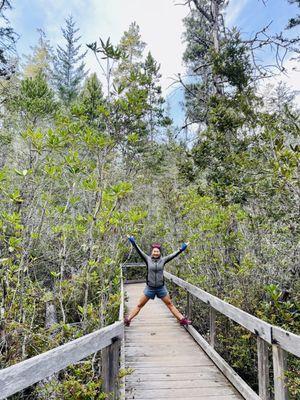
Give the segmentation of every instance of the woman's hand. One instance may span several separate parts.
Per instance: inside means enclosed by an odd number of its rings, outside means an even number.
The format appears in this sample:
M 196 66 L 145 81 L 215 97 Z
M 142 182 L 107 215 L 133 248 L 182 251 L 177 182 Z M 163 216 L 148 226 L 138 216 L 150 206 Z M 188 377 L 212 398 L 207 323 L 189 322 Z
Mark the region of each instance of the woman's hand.
M 186 249 L 189 244 L 189 242 L 184 242 L 186 243 L 183 243 L 180 249 L 183 251 L 186 250 Z
M 127 235 L 128 240 L 132 243 L 135 243 L 135 240 L 133 236 Z

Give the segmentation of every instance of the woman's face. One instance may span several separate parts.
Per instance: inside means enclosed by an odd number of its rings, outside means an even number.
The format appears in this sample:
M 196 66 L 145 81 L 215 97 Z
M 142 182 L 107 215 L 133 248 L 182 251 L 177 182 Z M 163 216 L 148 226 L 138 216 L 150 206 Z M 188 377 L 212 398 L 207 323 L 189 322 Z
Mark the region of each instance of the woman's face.
M 155 258 L 156 258 L 160 257 L 161 253 L 159 249 L 157 248 L 153 248 L 152 251 L 151 256 Z

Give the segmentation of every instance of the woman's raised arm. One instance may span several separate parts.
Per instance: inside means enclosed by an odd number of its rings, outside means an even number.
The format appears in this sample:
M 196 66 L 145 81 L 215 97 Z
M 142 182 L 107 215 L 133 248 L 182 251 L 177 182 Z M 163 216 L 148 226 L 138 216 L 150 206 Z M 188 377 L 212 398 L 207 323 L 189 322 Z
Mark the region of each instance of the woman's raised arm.
M 134 237 L 132 236 L 127 235 L 128 239 L 135 248 L 140 256 L 144 259 L 145 262 L 147 259 L 147 254 L 142 251 L 140 247 L 139 247 L 135 241 Z
M 166 263 L 172 260 L 173 259 L 181 253 L 186 249 L 189 243 L 188 241 L 187 243 L 183 243 L 181 247 L 179 249 L 172 253 L 164 257 L 163 258 L 164 262 Z

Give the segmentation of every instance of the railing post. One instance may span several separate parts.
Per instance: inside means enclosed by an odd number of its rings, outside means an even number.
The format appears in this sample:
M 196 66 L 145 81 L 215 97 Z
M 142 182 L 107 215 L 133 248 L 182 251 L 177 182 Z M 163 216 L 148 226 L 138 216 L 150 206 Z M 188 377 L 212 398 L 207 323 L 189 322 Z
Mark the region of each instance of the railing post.
M 215 347 L 216 329 L 216 311 L 214 308 L 210 306 L 210 340 L 210 344 L 213 348 Z
M 126 283 L 127 279 L 127 267 L 125 263 L 122 268 L 122 274 L 123 278 L 122 278 L 124 283 Z
M 191 295 L 190 292 L 187 291 L 187 301 L 186 314 L 188 319 L 192 318 L 191 317 L 192 309 L 191 299 Z
M 286 352 L 280 346 L 276 344 L 272 344 L 273 359 L 274 379 L 274 390 L 275 400 L 286 400 L 289 398 L 287 389 L 286 384 L 286 378 L 284 374 L 287 365 L 286 360 Z
M 268 344 L 263 339 L 258 336 L 257 339 L 257 346 L 258 368 L 258 377 L 259 391 L 259 395 L 262 400 L 268 400 L 270 399 L 269 388 L 269 369 Z
M 119 371 L 120 351 L 121 347 L 121 340 L 117 337 L 113 339 L 113 343 L 102 350 L 102 367 L 103 389 L 106 394 L 112 393 L 113 395 L 112 399 L 117 400 L 119 397 L 119 381 L 118 377 Z

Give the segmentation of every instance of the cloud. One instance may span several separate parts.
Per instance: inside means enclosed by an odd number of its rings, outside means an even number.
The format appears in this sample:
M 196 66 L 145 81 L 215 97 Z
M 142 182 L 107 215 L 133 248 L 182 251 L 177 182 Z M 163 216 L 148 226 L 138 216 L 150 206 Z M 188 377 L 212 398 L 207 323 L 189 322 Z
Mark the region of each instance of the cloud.
M 155 59 L 161 64 L 162 84 L 164 90 L 166 90 L 175 74 L 183 71 L 182 58 L 182 54 L 184 50 L 184 46 L 182 42 L 181 36 L 184 29 L 182 20 L 188 11 L 186 7 L 180 6 L 176 6 L 173 0 L 153 0 L 149 1 L 133 0 L 112 0 L 104 5 L 102 1 L 96 0 L 92 0 L 93 15 L 85 28 L 85 35 L 91 41 L 95 40 L 100 36 L 106 39 L 109 35 L 115 44 L 117 43 L 125 30 L 127 30 L 131 22 L 136 21 L 140 28 L 142 39 L 147 45 L 145 52 L 151 51 Z
M 235 25 L 236 22 L 248 2 L 248 0 L 231 0 L 229 3 L 228 7 L 226 9 L 225 16 L 225 20 L 226 26 L 230 26 Z
M 182 58 L 184 47 L 181 37 L 184 29 L 182 20 L 189 10 L 187 7 L 175 5 L 175 0 L 153 0 L 149 1 L 133 0 L 68 0 L 58 0 L 51 2 L 51 7 L 48 0 L 27 0 L 26 3 L 16 5 L 13 17 L 15 26 L 22 35 L 19 44 L 20 54 L 28 52 L 30 45 L 34 45 L 37 40 L 36 28 L 43 28 L 53 45 L 62 44 L 63 40 L 60 27 L 65 23 L 65 19 L 68 15 L 72 14 L 80 30 L 83 47 L 88 43 L 99 40 L 99 36 L 106 40 L 109 36 L 114 44 L 119 41 L 124 31 L 128 29 L 131 22 L 136 21 L 140 28 L 142 39 L 147 45 L 145 52 L 151 51 L 155 59 L 161 64 L 162 84 L 164 92 L 177 73 L 183 71 Z M 93 54 L 89 51 L 86 59 L 86 63 L 91 72 L 96 71 L 100 75 L 101 73 Z
M 285 83 L 290 89 L 294 91 L 296 96 L 295 99 L 296 104 L 300 107 L 300 72 L 299 61 L 291 59 L 285 62 L 285 69 L 286 69 L 285 73 L 282 73 L 267 80 L 262 85 L 262 89 L 261 89 L 263 93 L 271 90 L 277 86 L 281 82 Z

